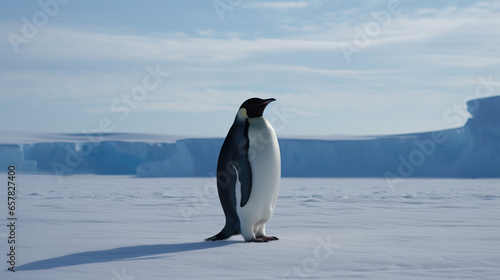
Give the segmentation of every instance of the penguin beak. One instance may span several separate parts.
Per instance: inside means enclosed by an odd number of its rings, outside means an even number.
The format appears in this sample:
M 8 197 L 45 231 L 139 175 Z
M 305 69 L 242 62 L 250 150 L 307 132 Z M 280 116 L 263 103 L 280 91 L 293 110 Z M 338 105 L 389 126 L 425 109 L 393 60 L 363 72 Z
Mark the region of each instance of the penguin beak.
M 260 104 L 260 107 L 265 107 L 272 102 L 276 101 L 276 99 L 274 98 L 270 98 L 265 100 Z

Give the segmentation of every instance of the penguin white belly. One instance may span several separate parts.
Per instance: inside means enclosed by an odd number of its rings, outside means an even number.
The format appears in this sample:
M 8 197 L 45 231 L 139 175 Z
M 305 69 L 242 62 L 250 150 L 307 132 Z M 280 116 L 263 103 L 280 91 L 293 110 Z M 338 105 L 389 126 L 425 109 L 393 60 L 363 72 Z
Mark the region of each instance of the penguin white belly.
M 241 207 L 239 201 L 241 201 L 241 188 L 238 183 L 236 192 L 237 200 L 237 211 L 240 221 L 242 235 L 246 241 L 250 240 L 256 237 L 265 236 L 265 224 L 272 216 L 276 203 L 279 190 L 281 171 L 280 151 L 275 131 L 267 120 L 263 118 L 248 118 L 249 126 L 248 132 L 249 144 L 248 157 L 252 172 L 252 187 L 249 199 L 245 206 Z

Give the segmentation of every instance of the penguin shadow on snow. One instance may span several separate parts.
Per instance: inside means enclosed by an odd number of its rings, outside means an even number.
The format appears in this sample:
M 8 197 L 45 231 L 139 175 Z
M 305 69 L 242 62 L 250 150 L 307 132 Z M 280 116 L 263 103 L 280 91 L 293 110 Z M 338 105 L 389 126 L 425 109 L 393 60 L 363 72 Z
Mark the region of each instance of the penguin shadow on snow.
M 207 242 L 202 241 L 200 242 L 173 244 L 146 245 L 122 247 L 112 249 L 83 252 L 31 262 L 17 267 L 16 271 L 24 271 L 49 269 L 87 264 L 120 261 L 157 258 L 165 257 L 160 255 L 202 250 L 216 248 L 244 242 L 244 241 Z

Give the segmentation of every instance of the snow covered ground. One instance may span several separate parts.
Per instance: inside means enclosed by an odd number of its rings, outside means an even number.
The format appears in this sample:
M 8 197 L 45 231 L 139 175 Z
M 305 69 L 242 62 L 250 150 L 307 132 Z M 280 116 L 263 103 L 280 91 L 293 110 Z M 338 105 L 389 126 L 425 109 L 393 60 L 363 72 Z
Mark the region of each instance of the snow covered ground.
M 215 189 L 215 178 L 138 178 L 127 176 L 73 175 L 59 180 L 57 176 L 17 174 L 17 272 L 7 272 L 7 226 L 0 227 L 2 262 L 0 279 L 104 279 L 108 280 L 177 279 L 497 279 L 500 274 L 500 180 L 410 179 L 390 187 L 384 179 L 283 179 L 276 211 L 267 228 L 268 234 L 278 236 L 281 240 L 264 244 L 244 243 L 240 236 L 221 242 L 205 242 L 201 240 L 218 232 L 223 226 L 224 218 Z M 6 187 L 0 190 L 2 223 L 7 223 Z

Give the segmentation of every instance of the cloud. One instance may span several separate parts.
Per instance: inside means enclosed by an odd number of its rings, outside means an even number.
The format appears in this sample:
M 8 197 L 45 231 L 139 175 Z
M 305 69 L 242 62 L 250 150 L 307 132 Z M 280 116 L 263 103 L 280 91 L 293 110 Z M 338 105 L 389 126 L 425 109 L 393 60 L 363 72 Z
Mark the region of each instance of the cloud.
M 164 102 L 144 102 L 139 104 L 136 108 L 132 108 L 130 111 L 134 113 L 141 112 L 170 112 L 193 113 L 199 113 L 221 111 L 221 110 L 228 111 L 234 111 L 236 107 L 223 106 L 219 105 L 196 102 L 184 101 L 180 101 Z M 97 113 L 109 113 L 110 109 L 106 107 L 101 108 L 95 108 L 88 110 L 88 112 Z
M 326 41 L 317 41 L 293 39 L 269 39 L 265 38 L 252 40 L 245 40 L 233 38 L 226 39 L 212 38 L 202 38 L 190 37 L 183 34 L 165 34 L 161 36 L 139 36 L 111 34 L 52 28 L 47 28 L 39 39 L 25 47 L 22 51 L 22 57 L 38 60 L 52 61 L 64 59 L 73 61 L 77 60 L 84 61 L 94 60 L 103 61 L 135 61 L 140 60 L 155 61 L 166 60 L 196 63 L 213 62 L 239 59 L 263 53 L 280 53 L 294 51 L 306 51 L 329 50 L 339 47 L 338 42 Z M 207 30 L 201 33 L 207 35 Z M 8 55 L 6 52 L 1 55 Z
M 65 73 L 50 71 L 41 71 L 27 70 L 25 71 L 11 71 L 8 73 L 2 73 L 0 80 L 0 94 L 6 98 L 17 99 L 38 96 L 42 96 L 46 98 L 54 98 L 79 99 L 85 102 L 82 98 L 89 101 L 99 99 L 103 99 L 118 95 L 123 92 L 129 92 L 136 84 L 132 81 L 137 80 L 137 84 L 141 81 L 131 75 L 122 72 L 116 73 L 82 73 L 78 74 L 70 72 Z
M 205 30 L 197 30 L 196 32 L 202 36 L 207 37 L 211 37 L 215 35 L 216 34 L 215 30 L 209 29 Z
M 381 24 L 380 31 L 375 36 L 369 37 L 369 43 L 364 47 L 360 49 L 361 54 L 354 53 L 351 57 L 356 59 L 369 52 L 371 61 L 377 57 L 383 58 L 385 62 L 382 66 L 392 63 L 398 67 L 402 67 L 407 64 L 396 61 L 399 59 L 423 68 L 425 72 L 438 67 L 443 72 L 443 68 L 460 67 L 462 76 L 472 68 L 491 67 L 500 65 L 500 58 L 494 46 L 500 45 L 500 29 L 497 28 L 500 15 L 500 10 L 497 5 L 482 2 L 465 7 L 450 6 L 443 9 L 421 9 L 409 10 L 403 6 L 404 13 L 392 15 L 389 22 L 385 25 Z M 344 30 L 350 30 L 350 34 L 344 34 L 342 40 L 344 44 L 355 46 L 356 38 L 360 38 L 359 32 L 364 30 L 369 23 L 374 26 L 376 19 L 372 16 L 362 22 L 350 23 Z
M 356 26 L 363 28 L 366 23 L 375 20 L 370 18 L 364 22 L 349 24 L 342 23 L 332 24 L 327 15 L 326 23 L 320 18 L 314 22 L 309 22 L 295 27 L 291 24 L 280 23 L 275 27 L 306 32 L 302 35 L 279 38 L 269 38 L 265 36 L 256 39 L 224 38 L 214 38 L 218 32 L 212 29 L 199 30 L 195 32 L 203 37 L 196 37 L 181 33 L 169 33 L 140 36 L 93 32 L 71 29 L 46 27 L 41 35 L 21 49 L 22 57 L 32 60 L 56 61 L 60 60 L 77 61 L 169 61 L 195 64 L 206 63 L 221 63 L 246 59 L 271 54 L 295 53 L 301 55 L 318 51 L 339 52 L 340 43 L 348 43 L 354 40 Z M 453 40 L 459 44 L 465 38 L 474 37 L 486 40 L 500 41 L 499 31 L 495 28 L 499 12 L 484 3 L 460 9 L 452 7 L 442 10 L 422 9 L 412 13 L 393 15 L 390 23 L 382 28 L 379 36 L 373 37 L 369 46 L 391 46 L 406 43 L 443 42 L 441 38 L 446 35 L 447 41 Z M 262 2 L 244 2 L 247 6 L 254 7 L 283 8 L 288 7 L 303 8 L 311 4 L 304 1 Z M 12 52 L 4 42 L 0 51 L 4 57 Z M 453 48 L 458 46 L 449 44 L 448 48 Z
M 316 1 L 306 2 L 308 1 L 293 1 L 273 2 L 269 1 L 265 2 L 261 1 L 247 1 L 241 6 L 245 8 L 256 9 L 268 9 L 279 10 L 298 9 L 302 9 L 310 7 L 311 3 Z

